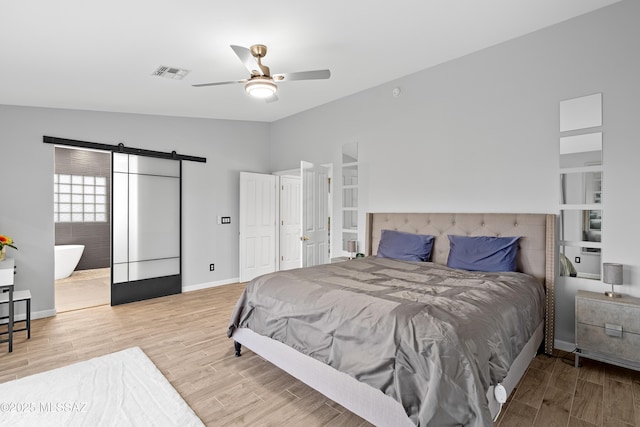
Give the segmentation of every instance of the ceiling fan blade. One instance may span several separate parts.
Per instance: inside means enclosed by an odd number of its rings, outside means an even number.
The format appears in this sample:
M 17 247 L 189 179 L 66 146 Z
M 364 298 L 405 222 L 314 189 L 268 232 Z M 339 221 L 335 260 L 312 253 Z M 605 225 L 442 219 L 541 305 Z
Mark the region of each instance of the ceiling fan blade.
M 252 55 L 250 50 L 245 47 L 234 45 L 230 45 L 243 64 L 252 75 L 264 75 L 264 74 L 256 58 Z
M 245 83 L 249 80 L 245 79 L 244 80 L 230 81 L 219 82 L 209 83 L 197 84 L 191 85 L 194 87 L 202 87 L 220 85 L 232 84 L 241 83 Z
M 288 73 L 278 74 L 273 75 L 273 79 L 278 82 L 282 81 L 283 82 L 287 81 L 300 80 L 327 79 L 330 78 L 330 70 L 326 69 L 327 70 L 319 70 L 299 72 Z
M 267 103 L 271 103 L 277 101 L 279 99 L 275 93 L 273 95 L 267 98 L 265 98 L 265 102 Z

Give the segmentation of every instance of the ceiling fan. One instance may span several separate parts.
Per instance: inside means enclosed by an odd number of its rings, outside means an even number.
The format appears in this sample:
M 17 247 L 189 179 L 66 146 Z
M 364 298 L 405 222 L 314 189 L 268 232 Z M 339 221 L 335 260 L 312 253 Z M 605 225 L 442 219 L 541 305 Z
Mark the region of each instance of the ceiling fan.
M 246 92 L 251 96 L 264 99 L 268 102 L 272 102 L 278 100 L 276 93 L 278 89 L 276 82 L 284 82 L 298 80 L 329 79 L 330 75 L 330 69 L 299 72 L 275 74 L 271 74 L 269 67 L 262 64 L 261 59 L 266 56 L 267 48 L 265 45 L 257 44 L 248 48 L 235 45 L 230 46 L 250 73 L 251 75 L 248 79 L 210 83 L 196 84 L 191 86 L 198 87 L 243 83 Z

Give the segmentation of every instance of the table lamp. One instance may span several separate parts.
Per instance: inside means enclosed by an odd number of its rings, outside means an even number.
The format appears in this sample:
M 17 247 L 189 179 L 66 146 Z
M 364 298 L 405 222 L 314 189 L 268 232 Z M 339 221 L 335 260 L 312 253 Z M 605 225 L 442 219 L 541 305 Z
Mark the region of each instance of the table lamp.
M 347 251 L 350 252 L 350 259 L 354 259 L 357 251 L 357 240 L 348 240 L 347 243 Z
M 614 285 L 619 285 L 623 283 L 623 268 L 622 264 L 612 263 L 603 263 L 603 282 L 607 284 L 611 284 L 611 291 L 606 291 L 605 295 L 609 297 L 620 297 L 620 294 L 614 292 Z

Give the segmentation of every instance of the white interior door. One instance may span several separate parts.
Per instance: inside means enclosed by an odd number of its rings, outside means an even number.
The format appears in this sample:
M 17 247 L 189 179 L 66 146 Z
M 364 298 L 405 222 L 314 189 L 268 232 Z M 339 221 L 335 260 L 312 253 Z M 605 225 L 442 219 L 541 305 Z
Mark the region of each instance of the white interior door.
M 300 239 L 301 233 L 301 177 L 283 176 L 280 179 L 280 255 L 279 270 L 287 270 L 301 267 L 301 243 Z
M 329 229 L 328 220 L 329 168 L 321 166 L 315 166 L 309 162 L 301 161 L 302 191 L 302 262 L 303 267 L 329 263 Z
M 276 263 L 275 251 L 276 247 L 276 176 L 272 175 L 240 172 L 240 202 L 239 221 L 240 271 L 239 276 L 241 282 L 246 282 L 260 275 L 275 271 Z

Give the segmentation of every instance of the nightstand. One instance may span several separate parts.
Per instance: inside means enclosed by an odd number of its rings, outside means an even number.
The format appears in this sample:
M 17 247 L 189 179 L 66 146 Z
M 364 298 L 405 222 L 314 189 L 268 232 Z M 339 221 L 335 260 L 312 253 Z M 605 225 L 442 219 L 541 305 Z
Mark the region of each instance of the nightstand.
M 640 371 L 640 299 L 627 296 L 612 298 L 600 293 L 584 291 L 578 291 L 575 298 L 575 323 L 576 348 L 575 367 L 579 365 L 579 357 L 585 357 Z

